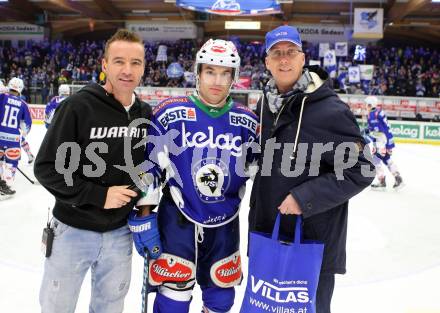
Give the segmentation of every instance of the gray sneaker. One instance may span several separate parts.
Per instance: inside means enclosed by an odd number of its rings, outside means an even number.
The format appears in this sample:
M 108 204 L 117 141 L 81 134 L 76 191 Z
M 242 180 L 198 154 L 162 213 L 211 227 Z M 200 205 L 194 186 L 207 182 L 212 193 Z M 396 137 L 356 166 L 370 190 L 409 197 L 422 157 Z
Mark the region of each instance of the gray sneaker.
M 398 173 L 395 177 L 395 182 L 393 186 L 393 189 L 396 190 L 401 189 L 399 188 L 403 187 L 403 180 L 399 174 Z

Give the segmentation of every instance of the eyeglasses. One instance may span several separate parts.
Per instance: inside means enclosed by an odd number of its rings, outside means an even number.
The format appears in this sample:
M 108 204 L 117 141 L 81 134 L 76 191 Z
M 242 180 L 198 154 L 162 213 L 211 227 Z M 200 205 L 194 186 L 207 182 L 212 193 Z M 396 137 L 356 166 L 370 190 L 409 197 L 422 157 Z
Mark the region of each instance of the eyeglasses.
M 276 60 L 280 60 L 281 58 L 285 57 L 289 59 L 293 59 L 303 52 L 300 50 L 293 49 L 289 49 L 287 50 L 272 50 L 268 53 L 270 57 Z

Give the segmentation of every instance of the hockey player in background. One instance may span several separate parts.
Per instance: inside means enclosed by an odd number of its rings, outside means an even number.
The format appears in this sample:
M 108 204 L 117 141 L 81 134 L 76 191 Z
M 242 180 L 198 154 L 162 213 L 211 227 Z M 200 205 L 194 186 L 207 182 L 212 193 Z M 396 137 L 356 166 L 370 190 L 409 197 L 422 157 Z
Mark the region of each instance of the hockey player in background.
M 22 134 L 20 141 L 21 143 L 21 147 L 26 153 L 28 157 L 28 163 L 31 164 L 34 160 L 34 156 L 31 151 L 30 148 L 29 144 L 26 140 L 25 135 L 27 134 Z M 14 78 L 9 82 L 13 81 L 13 89 L 15 84 L 16 86 L 17 84 L 17 90 L 21 85 L 21 91 L 20 89 L 18 97 L 24 101 L 26 99 L 22 96 L 22 92 L 24 88 L 24 84 L 22 80 L 19 78 Z M 4 88 L 7 89 L 3 92 L 10 92 L 14 93 L 19 91 L 12 89 L 11 89 L 9 84 L 7 85 L 9 86 Z M 2 93 L 1 89 L 2 89 L 0 85 L 0 93 Z M 27 107 L 28 112 L 29 108 Z M 32 124 L 32 120 L 31 118 L 31 122 Z M 27 106 L 27 102 L 26 105 Z
M 29 144 L 25 137 L 23 135 L 21 138 L 21 147 L 25 152 L 27 154 L 28 160 L 28 164 L 32 164 L 34 160 L 34 156 L 31 151 L 30 148 Z
M 0 200 L 4 200 L 11 197 L 15 193 L 11 190 L 5 190 L 3 189 L 7 186 L 5 181 L 3 180 L 1 174 L 0 176 Z M 8 90 L 4 83 L 3 79 L 0 79 L 0 94 L 6 93 Z M 2 155 L 0 153 L 0 166 L 1 168 L 2 164 L 1 158 L 2 160 Z M 0 109 L 0 113 L 1 115 L 1 111 Z M 0 172 L 2 169 L 0 168 Z
M 8 86 L 9 93 L 0 94 L 0 174 L 1 178 L 0 185 L 0 194 L 12 196 L 16 192 L 12 188 L 15 176 L 16 169 L 21 156 L 20 141 L 21 143 L 21 136 L 25 136 L 31 128 L 32 122 L 28 107 L 25 101 L 19 97 L 23 88 L 23 81 L 15 77 L 9 81 Z
M 53 118 L 56 109 L 62 101 L 70 95 L 70 89 L 68 85 L 64 84 L 63 84 L 59 86 L 58 91 L 58 96 L 53 97 L 50 101 L 46 106 L 45 111 L 44 120 L 46 128 L 48 128 Z
M 229 95 L 232 85 L 239 78 L 240 58 L 233 42 L 209 39 L 197 53 L 195 62 L 196 92 L 192 96 L 171 98 L 164 101 L 155 108 L 149 133 L 157 140 L 147 144 L 147 155 L 154 166 L 149 172 L 153 174 L 156 181 L 163 181 L 163 195 L 160 202 L 157 215 L 147 205 L 138 213 L 133 212 L 128 219 L 137 250 L 143 257 L 145 249 L 151 254 L 151 243 L 157 240 L 154 230 L 145 227 L 151 222 L 158 225 L 163 252 L 158 259 L 150 263 L 150 285 L 157 289 L 153 312 L 158 313 L 189 313 L 192 290 L 196 281 L 202 289 L 203 312 L 230 312 L 235 296 L 234 287 L 242 281 L 241 262 L 239 248 L 239 227 L 238 212 L 247 179 L 245 167 L 255 159 L 255 154 L 241 144 L 256 142 L 258 125 L 256 116 L 249 108 L 235 104 Z M 151 199 L 159 192 L 159 188 L 146 196 Z M 242 165 L 243 171 L 237 170 Z
M 25 152 L 28 158 L 28 164 L 32 164 L 34 160 L 34 156 L 31 151 L 30 146 L 25 137 L 28 134 L 26 133 L 22 133 L 21 140 L 21 147 Z M 22 95 L 22 93 L 23 87 L 22 90 L 20 92 L 20 98 L 24 100 L 25 99 Z M 26 102 L 27 109 L 29 112 L 29 108 Z M 32 123 L 32 118 L 30 119 L 31 123 Z
M 367 134 L 371 142 L 370 144 L 375 159 L 374 161 L 376 169 L 376 181 L 371 185 L 372 189 L 376 189 L 380 190 L 386 188 L 385 171 L 382 163 L 386 166 L 393 176 L 395 181 L 393 187 L 395 189 L 401 188 L 403 181 L 396 164 L 392 159 L 392 150 L 395 146 L 386 115 L 382 109 L 378 107 L 378 98 L 375 96 L 369 96 L 364 99 L 368 110 L 368 116 L 367 120 L 368 124 L 367 130 Z

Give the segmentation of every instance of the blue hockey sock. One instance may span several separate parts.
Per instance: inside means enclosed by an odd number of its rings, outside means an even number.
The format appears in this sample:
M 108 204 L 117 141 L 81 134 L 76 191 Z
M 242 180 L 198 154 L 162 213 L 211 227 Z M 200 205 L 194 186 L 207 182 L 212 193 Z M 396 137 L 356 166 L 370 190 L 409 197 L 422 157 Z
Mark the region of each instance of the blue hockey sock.
M 221 313 L 230 311 L 233 305 L 235 296 L 235 292 L 234 287 L 229 288 L 209 287 L 202 287 L 202 295 L 203 303 L 205 307 L 212 311 Z
M 179 301 L 171 299 L 157 292 L 156 297 L 154 303 L 153 309 L 153 313 L 188 313 L 189 311 L 190 304 L 191 300 L 187 301 Z

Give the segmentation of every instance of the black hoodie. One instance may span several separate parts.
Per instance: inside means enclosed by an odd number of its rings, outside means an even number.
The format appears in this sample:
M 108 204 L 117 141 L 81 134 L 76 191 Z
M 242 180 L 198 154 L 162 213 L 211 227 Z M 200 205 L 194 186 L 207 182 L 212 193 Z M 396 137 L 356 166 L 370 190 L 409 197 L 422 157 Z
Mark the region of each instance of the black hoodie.
M 119 101 L 97 84 L 92 84 L 83 88 L 75 94 L 63 101 L 56 111 L 54 118 L 44 138 L 36 158 L 34 171 L 37 180 L 57 199 L 52 214 L 62 222 L 73 227 L 101 232 L 112 230 L 121 227 L 126 224 L 127 215 L 133 207 L 134 199 L 124 207 L 116 209 L 103 209 L 106 198 L 108 187 L 119 185 L 129 185 L 133 184 L 129 174 L 122 170 L 116 168 L 115 165 L 126 165 L 124 158 L 124 137 L 131 136 L 131 154 L 134 165 L 140 164 L 144 158 L 144 145 L 136 149 L 132 148 L 146 136 L 146 123 L 142 123 L 135 129 L 126 128 L 135 118 L 150 118 L 151 112 L 150 106 L 136 98 L 134 103 L 128 112 Z M 76 168 L 72 176 L 73 185 L 66 181 L 64 175 L 59 173 L 61 168 Z M 64 149 L 66 146 L 75 148 Z M 65 159 L 59 156 L 66 155 Z M 95 173 L 90 175 L 90 171 Z

